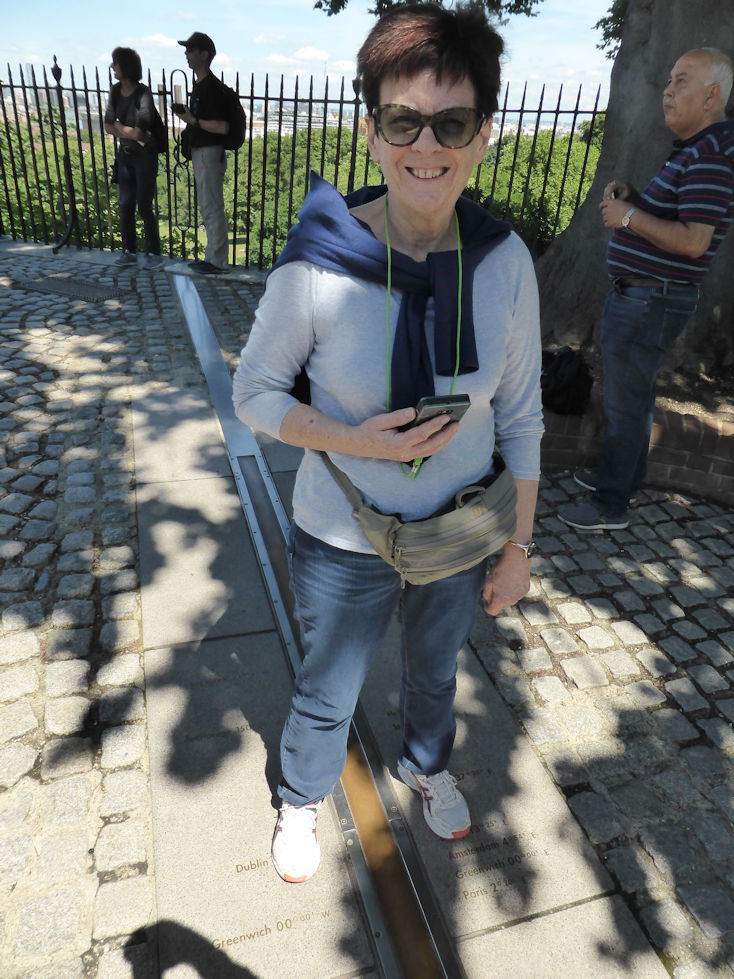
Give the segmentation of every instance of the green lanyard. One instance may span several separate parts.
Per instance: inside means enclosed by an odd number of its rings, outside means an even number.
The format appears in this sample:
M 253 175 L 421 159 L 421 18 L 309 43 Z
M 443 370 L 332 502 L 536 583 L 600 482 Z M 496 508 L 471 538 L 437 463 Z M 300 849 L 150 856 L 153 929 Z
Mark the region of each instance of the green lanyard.
M 387 384 L 386 401 L 387 411 L 390 412 L 391 392 L 390 349 L 391 338 L 390 323 L 391 273 L 392 267 L 390 242 L 387 215 L 387 193 L 384 205 L 384 223 L 387 252 L 387 290 L 386 313 L 387 340 L 386 351 L 386 372 Z M 460 341 L 462 314 L 463 267 L 461 242 L 458 215 L 454 210 L 457 239 L 458 281 L 457 304 L 457 319 L 455 368 L 449 393 L 453 393 L 460 362 Z M 403 467 L 403 463 L 399 464 L 402 472 L 414 479 L 419 473 L 423 464 L 423 458 L 414 460 L 409 474 Z

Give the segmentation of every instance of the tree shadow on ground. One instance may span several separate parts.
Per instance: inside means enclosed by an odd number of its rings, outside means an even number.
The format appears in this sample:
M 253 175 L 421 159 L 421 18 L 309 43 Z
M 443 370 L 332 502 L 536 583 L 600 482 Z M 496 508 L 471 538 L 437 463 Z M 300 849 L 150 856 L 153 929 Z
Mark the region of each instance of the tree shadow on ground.
M 135 492 L 130 403 L 127 387 L 131 379 L 165 389 L 166 365 L 161 363 L 160 344 L 163 340 L 181 357 L 177 337 L 183 335 L 169 323 L 139 315 L 149 302 L 169 301 L 172 295 L 168 276 L 153 280 L 143 272 L 118 272 L 107 265 L 85 267 L 89 280 L 119 284 L 122 298 L 99 304 L 50 295 L 42 312 L 24 314 L 19 325 L 8 325 L 11 352 L 3 359 L 17 377 L 3 380 L 4 396 L 24 406 L 25 416 L 13 427 L 11 414 L 5 418 L 4 462 L 19 467 L 19 476 L 9 481 L 10 491 L 34 497 L 9 533 L 24 545 L 10 566 L 34 576 L 32 601 L 18 601 L 5 611 L 6 634 L 22 629 L 41 633 L 47 671 L 63 671 L 69 661 L 87 666 L 61 692 L 75 696 L 74 702 L 55 700 L 48 705 L 46 716 L 48 746 L 43 763 L 48 772 L 74 770 L 100 748 L 106 730 L 139 721 L 144 715 L 142 673 L 129 667 L 119 671 L 121 653 L 139 654 L 142 646 L 133 621 L 139 616 Z M 69 268 L 72 276 L 79 277 L 78 261 L 69 253 L 53 261 L 55 267 Z M 49 257 L 22 257 L 34 273 L 48 272 Z M 33 548 L 46 556 L 30 563 L 27 552 Z M 18 294 L 19 309 L 28 300 Z M 57 707 L 69 706 L 59 717 Z
M 140 930 L 131 935 L 124 947 L 124 955 L 131 968 L 131 979 L 155 979 L 166 971 L 182 965 L 190 967 L 199 979 L 259 979 L 257 974 L 234 962 L 223 948 L 213 945 L 211 941 L 198 933 L 174 921 L 164 919 L 149 928 Z
M 55 544 L 34 580 L 44 575 L 41 622 L 30 608 L 14 610 L 28 629 L 50 625 L 59 599 L 67 603 L 53 621 L 53 640 L 43 649 L 46 666 L 85 665 L 72 692 L 78 712 L 51 741 L 44 754 L 47 778 L 55 778 L 90 767 L 101 748 L 103 757 L 111 736 L 125 737 L 144 728 L 146 696 L 170 691 L 175 701 L 165 776 L 190 790 L 205 788 L 232 760 L 246 761 L 254 749 L 265 756 L 263 772 L 273 794 L 280 770 L 273 723 L 279 731 L 289 695 L 288 673 L 282 663 L 276 694 L 284 699 L 275 722 L 264 716 L 273 683 L 257 689 L 264 673 L 261 661 L 255 678 L 242 641 L 242 625 L 233 628 L 229 617 L 234 607 L 246 616 L 248 597 L 242 580 L 233 570 L 240 555 L 226 530 L 201 568 L 201 578 L 223 584 L 211 606 L 186 606 L 185 588 L 172 598 L 184 604 L 182 612 L 190 642 L 173 639 L 170 662 L 151 674 L 147 688 L 137 668 L 113 679 L 110 671 L 129 653 L 139 657 L 143 639 L 125 632 L 125 623 L 140 615 L 137 600 L 118 617 L 98 614 L 102 604 L 123 603 L 170 570 L 178 557 L 152 543 L 147 566 L 138 577 L 138 548 L 134 485 L 124 455 L 131 446 L 129 402 L 123 388 L 130 363 L 145 361 L 145 345 L 133 325 L 125 336 L 129 316 L 101 315 L 96 308 L 89 311 L 94 324 L 82 323 L 79 312 L 58 313 L 63 325 L 38 326 L 44 334 L 52 332 L 54 342 L 71 345 L 83 366 L 73 376 L 52 370 L 31 342 L 14 358 L 24 377 L 9 393 L 16 398 L 30 397 L 39 412 L 48 412 L 59 393 L 46 394 L 49 385 L 61 378 L 71 395 L 83 392 L 84 405 L 72 419 L 69 406 L 53 405 L 54 417 L 62 427 L 57 439 L 47 439 L 66 453 L 53 486 L 62 519 L 72 516 L 63 545 Z M 141 945 L 152 932 L 171 946 L 188 948 L 186 961 L 208 976 L 255 976 L 232 959 L 233 949 L 215 948 L 216 934 L 208 937 L 177 922 L 164 921 L 149 932 L 137 932 L 129 945 L 130 962 L 146 960 Z M 368 929 L 361 917 L 350 885 L 340 899 L 346 912 L 336 941 L 346 962 L 370 962 L 364 951 Z M 198 505 L 162 503 L 158 515 L 185 529 L 180 540 L 193 549 L 211 534 Z M 301 928 L 314 909 L 303 906 L 314 892 L 306 887 L 298 897 L 268 867 L 267 890 L 275 894 L 285 909 L 302 908 L 292 919 Z M 242 821 L 243 850 L 232 851 L 232 863 L 254 848 L 266 866 L 275 812 L 264 834 L 253 839 L 251 826 Z M 36 446 L 28 438 L 19 439 L 11 459 L 32 470 Z M 146 746 L 144 737 L 134 758 L 119 754 L 113 768 L 135 767 Z M 198 461 L 203 470 L 223 451 L 218 444 L 206 447 Z M 212 900 L 227 883 L 224 876 L 207 899 L 209 873 L 201 883 L 201 901 Z M 274 634 L 272 624 L 247 639 L 267 646 Z M 200 832 L 217 845 L 217 815 Z M 338 861 L 345 883 L 351 880 L 346 846 Z M 62 596 L 56 588 L 65 575 L 79 592 Z M 71 485 L 88 489 L 64 499 L 61 494 Z M 82 594 L 82 575 L 89 575 L 91 590 Z M 40 457 L 47 449 L 45 433 L 40 435 Z M 68 480 L 70 473 L 81 477 L 88 469 L 93 477 Z M 50 479 L 47 473 L 33 482 L 40 487 Z M 161 327 L 161 342 L 175 342 Z M 52 538 L 57 528 L 48 521 L 45 529 Z M 135 278 L 128 275 L 127 284 L 135 295 Z M 39 492 L 35 505 L 46 502 L 48 495 Z M 155 322 L 147 322 L 145 330 L 159 332 Z M 247 689 L 251 711 L 240 695 Z
M 543 557 L 536 563 L 532 594 L 515 610 L 499 618 L 494 638 L 486 627 L 474 633 L 472 645 L 569 804 L 625 903 L 664 962 L 676 965 L 698 960 L 715 969 L 731 969 L 734 962 L 734 768 L 731 761 L 732 736 L 726 719 L 731 708 L 731 644 L 734 606 L 725 599 L 733 572 L 727 534 L 734 520 L 722 507 L 670 501 L 664 494 L 644 492 L 630 531 L 612 535 L 576 535 L 554 518 L 554 506 L 568 497 L 571 481 L 558 477 L 542 491 L 537 537 Z M 630 965 L 629 949 L 599 946 L 598 955 L 626 970 Z

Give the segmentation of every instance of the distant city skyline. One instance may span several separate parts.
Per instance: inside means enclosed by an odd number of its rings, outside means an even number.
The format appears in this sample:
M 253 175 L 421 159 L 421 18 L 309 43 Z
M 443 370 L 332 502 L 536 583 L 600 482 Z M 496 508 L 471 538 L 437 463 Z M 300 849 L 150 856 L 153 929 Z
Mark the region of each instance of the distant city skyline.
M 82 67 L 93 77 L 98 69 L 101 83 L 106 84 L 111 49 L 118 45 L 135 47 L 152 76 L 186 67 L 178 41 L 198 29 L 211 34 L 219 51 L 212 67 L 230 80 L 239 72 L 240 88 L 248 86 L 251 73 L 257 82 L 267 74 L 292 93 L 294 77 L 299 74 L 302 86 L 312 76 L 320 95 L 327 76 L 332 94 L 344 76 L 346 89 L 354 74 L 357 49 L 375 20 L 366 12 L 373 0 L 351 0 L 345 12 L 331 17 L 313 9 L 312 0 L 268 0 L 268 4 L 213 0 L 203 13 L 185 8 L 179 0 L 157 0 L 154 5 L 137 0 L 127 0 L 122 22 L 114 5 L 108 8 L 92 0 L 76 0 L 72 8 L 47 0 L 32 0 L 14 8 L 12 27 L 0 40 L 0 77 L 6 77 L 8 63 L 15 74 L 18 65 L 50 68 L 56 54 L 68 85 L 70 65 L 81 80 Z M 508 108 L 518 108 L 523 88 L 527 83 L 528 97 L 536 104 L 542 85 L 546 84 L 546 103 L 555 99 L 562 83 L 564 107 L 574 103 L 579 84 L 583 86 L 582 107 L 590 108 L 601 85 L 600 106 L 606 105 L 612 63 L 597 47 L 601 33 L 591 28 L 606 12 L 612 0 L 542 0 L 534 17 L 514 16 L 498 27 L 507 47 L 503 65 L 503 89 L 509 85 Z

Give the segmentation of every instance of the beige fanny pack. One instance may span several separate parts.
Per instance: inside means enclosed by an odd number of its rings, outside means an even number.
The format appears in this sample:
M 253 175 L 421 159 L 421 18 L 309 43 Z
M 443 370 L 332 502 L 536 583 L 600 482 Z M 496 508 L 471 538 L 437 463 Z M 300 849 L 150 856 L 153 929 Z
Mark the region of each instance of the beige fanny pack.
M 403 523 L 396 515 L 386 515 L 365 502 L 360 492 L 323 451 L 322 457 L 329 471 L 344 493 L 352 507 L 352 513 L 374 550 L 401 575 L 402 583 L 424 584 L 447 577 L 472 567 L 503 546 L 515 533 L 517 492 L 513 476 L 499 455 L 494 456 L 494 472 L 478 483 L 467 486 L 460 490 L 447 505 L 428 518 Z

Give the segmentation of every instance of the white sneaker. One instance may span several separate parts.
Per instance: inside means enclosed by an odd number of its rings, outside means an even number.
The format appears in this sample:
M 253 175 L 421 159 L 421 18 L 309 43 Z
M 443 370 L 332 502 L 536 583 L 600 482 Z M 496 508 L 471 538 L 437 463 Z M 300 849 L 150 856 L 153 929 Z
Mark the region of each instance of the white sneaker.
M 323 800 L 299 807 L 283 802 L 280 809 L 271 847 L 271 854 L 274 867 L 282 879 L 287 882 L 298 883 L 306 881 L 316 873 L 320 862 L 320 849 L 316 834 L 317 818 Z
M 423 798 L 423 814 L 429 828 L 438 836 L 444 839 L 457 839 L 467 835 L 470 828 L 470 817 L 467 804 L 462 794 L 455 788 L 456 780 L 447 770 L 428 776 L 412 772 L 398 763 L 397 768 L 401 780 L 412 789 L 419 792 Z

